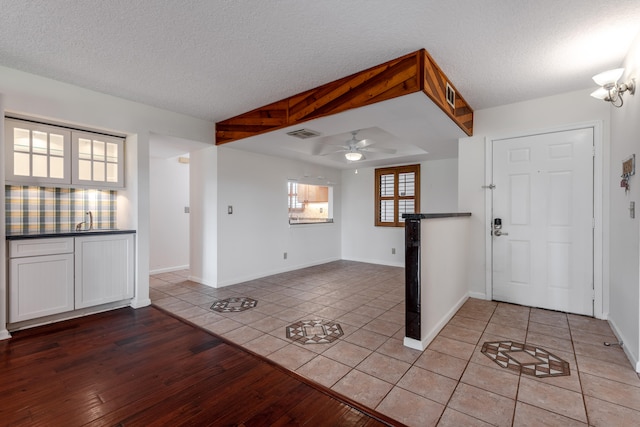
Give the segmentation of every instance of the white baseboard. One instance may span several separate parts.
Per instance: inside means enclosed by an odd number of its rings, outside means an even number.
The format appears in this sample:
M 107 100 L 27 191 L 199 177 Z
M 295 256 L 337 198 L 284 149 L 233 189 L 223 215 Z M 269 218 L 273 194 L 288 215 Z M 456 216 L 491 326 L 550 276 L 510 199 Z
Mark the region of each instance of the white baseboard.
M 408 347 L 422 351 L 425 350 L 432 341 L 463 305 L 469 297 L 468 292 L 459 300 L 427 334 L 426 337 L 421 340 L 417 340 L 406 337 L 404 339 L 404 345 Z
M 626 342 L 631 342 L 626 340 L 624 336 L 619 329 L 616 324 L 613 320 L 608 320 L 609 325 L 619 341 L 623 343 L 622 348 L 630 362 L 634 368 L 636 372 L 640 373 L 640 362 L 637 358 L 637 356 L 632 354 L 628 346 L 625 345 Z
M 135 309 L 136 309 L 144 307 L 151 305 L 151 301 L 149 298 L 143 299 L 135 299 L 135 298 L 131 301 L 130 306 Z
M 476 292 L 469 292 L 469 297 L 472 298 L 486 300 L 490 300 L 490 298 L 487 298 L 486 293 Z
M 284 268 L 272 270 L 264 272 L 222 281 L 218 281 L 217 285 L 213 285 L 213 287 L 224 287 L 249 281 L 269 276 L 305 268 L 328 263 L 341 260 L 341 258 L 336 258 L 332 257 L 327 259 L 317 261 L 309 263 L 301 264 Z
M 162 268 L 151 270 L 149 272 L 150 275 L 160 274 L 163 273 L 176 271 L 189 269 L 189 265 L 184 265 L 180 266 L 176 266 L 172 267 Z
M 218 288 L 225 287 L 269 276 L 323 264 L 341 260 L 359 262 L 405 268 L 404 267 L 404 262 L 394 263 L 390 263 L 387 261 L 367 259 L 354 259 L 333 257 L 313 262 L 301 264 L 284 268 L 276 269 L 240 277 L 219 281 L 217 283 L 209 282 L 202 278 L 195 276 L 189 276 L 188 280 L 211 287 Z M 153 272 L 149 274 L 157 274 Z M 182 267 L 176 269 L 182 269 Z
M 348 261 L 360 262 L 365 263 L 381 265 L 396 267 L 400 267 L 404 268 L 405 266 L 404 256 L 403 259 L 397 262 L 385 260 L 370 259 L 358 258 L 342 258 L 343 260 Z
M 413 339 L 408 337 L 404 337 L 404 341 L 403 342 L 404 346 L 414 349 L 422 351 L 427 347 L 423 347 L 423 343 L 421 341 Z
M 207 286 L 214 288 L 216 288 L 217 287 L 215 283 L 211 282 L 208 281 L 200 277 L 190 275 L 189 277 L 188 275 L 188 280 L 194 282 Z
M 132 305 L 133 300 L 123 300 L 110 303 L 84 308 L 43 317 L 14 323 L 8 326 L 12 332 L 19 330 L 27 329 L 58 322 L 77 318 L 126 307 Z
M 0 332 L 0 340 L 3 340 L 11 338 L 11 334 L 6 329 L 1 331 Z

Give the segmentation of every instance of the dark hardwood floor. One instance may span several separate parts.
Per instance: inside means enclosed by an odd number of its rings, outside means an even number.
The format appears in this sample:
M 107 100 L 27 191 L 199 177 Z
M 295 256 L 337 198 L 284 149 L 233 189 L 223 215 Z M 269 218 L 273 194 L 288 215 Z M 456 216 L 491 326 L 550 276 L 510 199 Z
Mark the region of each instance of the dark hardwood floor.
M 272 426 L 306 425 L 311 426 L 374 426 L 395 424 L 391 419 L 372 411 L 366 414 L 354 404 L 271 363 L 207 332 L 175 318 L 154 307 L 148 307 L 136 310 L 126 308 L 22 331 L 15 332 L 10 340 L 0 341 L 0 426 L 75 426 L 86 425 L 151 426 L 207 425 Z

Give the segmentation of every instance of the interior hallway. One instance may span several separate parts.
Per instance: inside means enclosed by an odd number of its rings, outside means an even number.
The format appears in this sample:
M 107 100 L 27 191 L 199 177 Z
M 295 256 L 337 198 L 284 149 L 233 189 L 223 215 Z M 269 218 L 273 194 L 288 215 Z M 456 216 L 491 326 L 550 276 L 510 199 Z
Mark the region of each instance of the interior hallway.
M 151 299 L 154 304 L 365 405 L 409 425 L 468 426 L 526 426 L 530 425 L 595 426 L 633 425 L 640 417 L 640 380 L 620 347 L 602 345 L 616 340 L 607 322 L 586 317 L 470 298 L 424 352 L 403 347 L 404 327 L 404 270 L 400 268 L 345 261 L 338 261 L 223 288 L 212 288 L 187 281 L 188 271 L 159 274 L 151 277 Z M 506 341 L 525 344 L 569 362 L 569 375 L 538 377 L 502 367 L 481 351 L 484 343 Z M 324 319 L 329 326 L 339 325 L 344 335 L 336 334 L 333 342 L 304 344 L 286 337 L 287 326 L 295 326 L 297 321 Z M 218 312 L 210 308 L 217 301 L 244 297 L 257 301 L 256 305 L 243 311 Z M 244 305 L 232 299 L 228 307 Z

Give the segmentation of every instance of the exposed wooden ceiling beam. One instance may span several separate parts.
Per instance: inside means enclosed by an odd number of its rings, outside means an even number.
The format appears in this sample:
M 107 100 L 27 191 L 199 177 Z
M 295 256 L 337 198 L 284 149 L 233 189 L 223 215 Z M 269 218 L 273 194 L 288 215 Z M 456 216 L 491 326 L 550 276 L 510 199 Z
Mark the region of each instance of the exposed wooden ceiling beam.
M 237 116 L 216 123 L 216 146 L 323 117 L 409 94 L 422 91 L 470 137 L 473 132 L 473 111 L 424 48 L 417 51 L 368 69 Z M 455 109 L 447 101 L 447 83 L 455 93 Z

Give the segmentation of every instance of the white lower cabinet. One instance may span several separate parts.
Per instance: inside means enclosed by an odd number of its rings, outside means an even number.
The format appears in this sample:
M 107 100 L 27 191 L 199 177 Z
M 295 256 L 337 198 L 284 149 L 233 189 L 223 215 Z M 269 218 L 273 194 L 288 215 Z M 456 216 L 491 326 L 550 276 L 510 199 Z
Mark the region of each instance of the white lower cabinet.
M 75 309 L 82 308 L 126 299 L 134 297 L 133 274 L 133 234 L 128 234 L 79 237 L 75 237 Z
M 55 255 L 14 258 L 10 260 L 10 283 L 9 322 L 17 322 L 74 310 L 74 257 L 73 253 Z
M 12 240 L 9 245 L 9 323 L 15 323 L 107 303 L 129 299 L 134 296 L 134 234 L 101 234 L 91 236 Z

